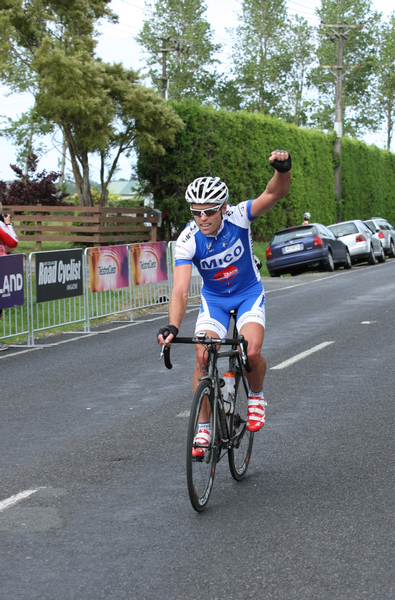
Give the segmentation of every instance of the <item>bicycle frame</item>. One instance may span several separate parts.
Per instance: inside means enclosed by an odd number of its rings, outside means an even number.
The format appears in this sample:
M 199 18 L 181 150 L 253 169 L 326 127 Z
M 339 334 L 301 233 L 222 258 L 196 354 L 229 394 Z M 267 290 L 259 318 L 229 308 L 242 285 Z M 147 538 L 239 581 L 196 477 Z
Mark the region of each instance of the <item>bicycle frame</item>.
M 207 346 L 207 350 L 208 354 L 206 368 L 206 374 L 199 378 L 199 381 L 209 380 L 214 391 L 213 412 L 214 410 L 212 439 L 214 444 L 216 439 L 220 442 L 218 450 L 236 447 L 235 440 L 231 439 L 221 392 L 221 379 L 218 373 L 217 363 L 219 358 L 229 358 L 229 370 L 235 373 L 238 369 L 241 377 L 243 369 L 250 373 L 251 368 L 248 362 L 247 353 L 248 341 L 243 336 L 238 334 L 236 322 L 237 311 L 232 310 L 230 313 L 233 320 L 233 337 L 229 339 L 223 339 L 208 337 L 203 333 L 198 333 L 194 338 L 175 338 L 172 343 L 192 343 Z M 164 354 L 165 364 L 168 369 L 173 368 L 170 359 L 170 348 L 163 348 L 162 353 Z M 232 346 L 231 350 L 223 351 L 217 349 L 222 346 Z M 239 445 L 245 430 L 240 435 L 240 433 L 235 436 Z M 217 439 L 217 428 L 219 434 Z M 243 384 L 245 388 L 244 377 Z

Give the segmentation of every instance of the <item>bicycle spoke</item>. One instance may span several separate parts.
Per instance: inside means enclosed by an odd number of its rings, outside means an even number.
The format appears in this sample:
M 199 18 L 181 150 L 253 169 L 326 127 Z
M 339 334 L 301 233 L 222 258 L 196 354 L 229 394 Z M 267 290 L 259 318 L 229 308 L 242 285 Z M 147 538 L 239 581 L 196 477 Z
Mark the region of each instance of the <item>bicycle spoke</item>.
M 247 471 L 252 451 L 254 434 L 246 429 L 246 425 L 248 409 L 248 385 L 244 376 L 239 374 L 236 378 L 235 407 L 234 413 L 230 419 L 231 436 L 233 440 L 234 446 L 228 453 L 229 465 L 232 476 L 237 481 L 241 480 L 245 475 Z
M 213 413 L 213 390 L 210 383 L 203 381 L 199 385 L 195 393 L 191 411 L 188 431 L 187 446 L 187 479 L 189 495 L 191 503 L 194 509 L 199 512 L 205 509 L 208 502 L 212 489 L 217 459 L 217 449 L 215 445 L 214 435 L 208 447 L 201 444 L 196 444 L 195 439 L 199 429 L 198 421 L 202 408 L 206 409 L 208 403 L 212 433 L 214 434 Z M 193 449 L 199 449 L 205 452 L 203 457 L 193 457 Z

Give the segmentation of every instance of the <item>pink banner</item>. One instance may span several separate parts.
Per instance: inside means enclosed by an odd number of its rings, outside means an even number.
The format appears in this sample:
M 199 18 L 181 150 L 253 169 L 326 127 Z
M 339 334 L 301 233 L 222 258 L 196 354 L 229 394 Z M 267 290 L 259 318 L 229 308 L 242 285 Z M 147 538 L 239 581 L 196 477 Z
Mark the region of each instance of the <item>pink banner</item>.
M 133 285 L 141 285 L 147 283 L 159 282 L 167 280 L 166 251 L 166 242 L 146 242 L 148 243 L 132 244 L 131 247 L 132 277 Z
M 94 248 L 90 248 L 88 253 L 89 257 L 90 288 L 91 292 L 96 292 L 127 287 L 129 286 L 128 252 L 126 244 L 118 246 L 114 246 Z

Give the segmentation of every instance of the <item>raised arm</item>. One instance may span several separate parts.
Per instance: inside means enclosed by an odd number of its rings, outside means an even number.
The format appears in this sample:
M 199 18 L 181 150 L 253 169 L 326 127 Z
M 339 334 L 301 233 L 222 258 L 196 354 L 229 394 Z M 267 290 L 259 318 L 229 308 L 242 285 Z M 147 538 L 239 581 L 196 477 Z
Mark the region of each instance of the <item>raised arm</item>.
M 251 209 L 251 213 L 253 217 L 257 217 L 265 213 L 273 207 L 281 199 L 285 197 L 289 189 L 290 183 L 290 170 L 291 166 L 289 153 L 281 150 L 272 151 L 269 161 L 276 169 L 272 178 L 269 182 L 264 192 L 252 202 Z M 283 168 L 289 168 L 289 170 L 281 173 L 279 169 Z

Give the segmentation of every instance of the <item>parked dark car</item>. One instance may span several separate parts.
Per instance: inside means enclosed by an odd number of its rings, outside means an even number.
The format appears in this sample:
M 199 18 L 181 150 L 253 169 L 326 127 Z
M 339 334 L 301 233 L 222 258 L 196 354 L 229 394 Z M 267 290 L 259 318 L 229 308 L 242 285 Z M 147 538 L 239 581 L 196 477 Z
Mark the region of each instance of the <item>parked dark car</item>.
M 271 277 L 287 274 L 295 275 L 308 270 L 320 270 L 332 271 L 337 267 L 342 266 L 349 270 L 352 266 L 351 257 L 346 244 L 341 241 L 324 225 L 317 223 L 307 224 L 276 231 L 266 251 L 267 266 Z

